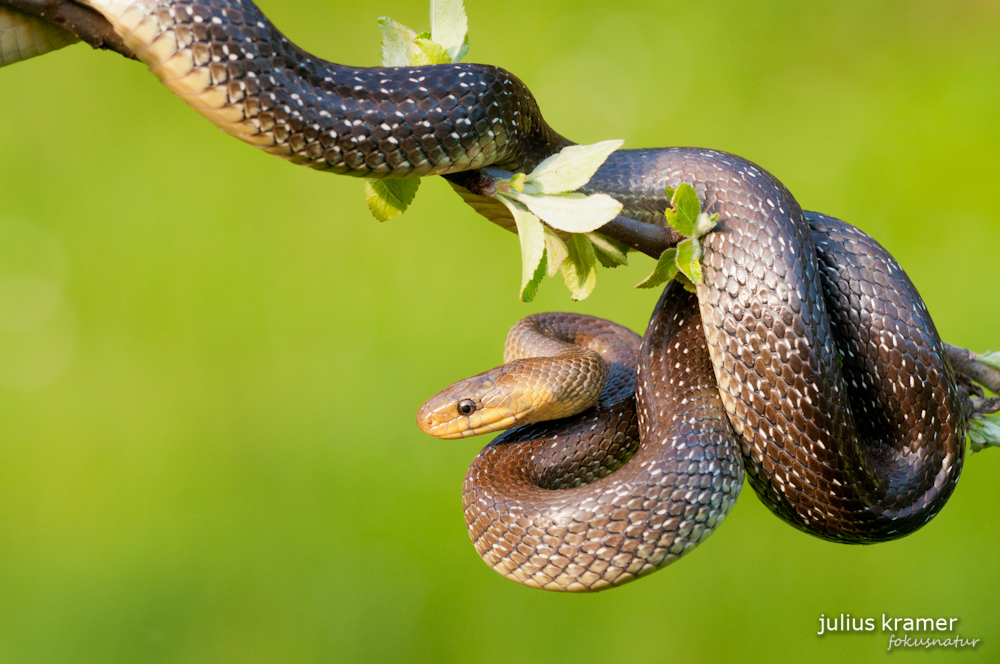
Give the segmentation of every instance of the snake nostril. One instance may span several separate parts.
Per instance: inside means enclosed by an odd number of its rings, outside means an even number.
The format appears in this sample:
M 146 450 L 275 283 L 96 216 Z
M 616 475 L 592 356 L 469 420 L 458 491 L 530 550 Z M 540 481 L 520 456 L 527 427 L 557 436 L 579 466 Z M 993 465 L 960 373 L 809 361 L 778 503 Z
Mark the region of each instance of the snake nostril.
M 476 409 L 476 403 L 469 399 L 464 399 L 459 402 L 457 407 L 460 414 L 465 415 L 469 415 L 473 413 Z

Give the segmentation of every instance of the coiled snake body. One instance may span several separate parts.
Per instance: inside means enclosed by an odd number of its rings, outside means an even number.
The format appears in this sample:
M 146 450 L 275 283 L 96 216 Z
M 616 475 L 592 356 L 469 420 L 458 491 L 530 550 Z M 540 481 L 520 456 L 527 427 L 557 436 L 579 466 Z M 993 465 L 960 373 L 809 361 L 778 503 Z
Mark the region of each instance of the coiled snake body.
M 876 242 L 844 222 L 802 210 L 786 188 L 766 171 L 739 157 L 707 149 L 674 148 L 614 152 L 585 189 L 610 194 L 623 203 L 625 217 L 664 226 L 665 186 L 694 185 L 708 213 L 719 213 L 719 227 L 704 238 L 704 279 L 695 297 L 676 287 L 666 288 L 642 341 L 605 321 L 570 315 L 544 315 L 525 324 L 529 332 L 580 342 L 606 360 L 608 378 L 598 403 L 573 418 L 529 424 L 501 436 L 484 450 L 470 468 L 464 489 L 466 519 L 478 552 L 498 571 L 526 585 L 561 590 L 596 590 L 625 582 L 665 565 L 692 549 L 718 526 L 737 498 L 745 473 L 768 508 L 796 527 L 829 540 L 862 543 L 888 540 L 910 533 L 933 517 L 951 494 L 963 465 L 965 420 L 955 378 L 931 319 L 906 274 Z M 390 69 L 346 67 L 315 58 L 285 39 L 249 0 L 87 0 L 167 86 L 223 130 L 253 145 L 309 167 L 355 176 L 402 177 L 448 174 L 492 165 L 523 172 L 570 143 L 548 127 L 526 85 L 501 68 L 469 64 Z M 448 393 L 434 406 L 457 419 L 466 399 L 483 415 L 483 398 Z

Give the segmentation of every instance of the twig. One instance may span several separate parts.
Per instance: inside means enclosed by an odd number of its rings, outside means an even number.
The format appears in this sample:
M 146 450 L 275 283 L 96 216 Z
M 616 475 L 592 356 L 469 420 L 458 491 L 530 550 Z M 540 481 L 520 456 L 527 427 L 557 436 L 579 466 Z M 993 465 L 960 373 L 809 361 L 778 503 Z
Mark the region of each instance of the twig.
M 93 10 L 65 0 L 0 0 L 0 5 L 27 15 L 34 16 L 65 30 L 94 48 L 111 50 L 131 59 L 136 59 L 134 54 L 124 43 L 104 17 Z
M 1000 395 L 1000 371 L 978 360 L 978 356 L 970 350 L 949 344 L 945 344 L 947 354 L 956 372 L 964 375 L 995 393 Z
M 993 367 L 979 360 L 979 356 L 967 349 L 949 344 L 945 344 L 946 352 L 956 372 L 960 388 L 966 393 L 967 413 L 972 416 L 981 416 L 997 413 L 1000 409 L 1000 397 L 986 398 L 983 387 L 996 394 L 1000 394 L 1000 371 Z
M 684 237 L 672 229 L 663 228 L 652 224 L 641 222 L 619 215 L 597 230 L 600 234 L 652 257 L 657 260 L 664 250 L 679 243 Z M 492 198 L 496 196 L 496 184 L 501 180 L 509 178 L 512 174 L 502 169 L 490 166 L 476 170 L 443 176 L 454 184 L 463 187 L 473 194 Z

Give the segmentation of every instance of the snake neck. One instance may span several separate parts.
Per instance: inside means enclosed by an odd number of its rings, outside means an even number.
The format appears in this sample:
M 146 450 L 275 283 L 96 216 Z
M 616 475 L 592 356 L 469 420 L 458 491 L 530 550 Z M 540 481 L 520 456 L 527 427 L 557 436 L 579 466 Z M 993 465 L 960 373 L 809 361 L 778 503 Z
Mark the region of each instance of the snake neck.
M 631 397 L 634 392 L 640 337 L 628 328 L 600 318 L 580 314 L 558 313 L 547 312 L 526 317 L 512 327 L 505 341 L 504 354 L 505 362 L 527 357 L 554 356 L 572 347 L 581 347 L 590 349 L 598 354 L 607 366 L 607 378 L 597 403 L 602 407 L 609 407 Z

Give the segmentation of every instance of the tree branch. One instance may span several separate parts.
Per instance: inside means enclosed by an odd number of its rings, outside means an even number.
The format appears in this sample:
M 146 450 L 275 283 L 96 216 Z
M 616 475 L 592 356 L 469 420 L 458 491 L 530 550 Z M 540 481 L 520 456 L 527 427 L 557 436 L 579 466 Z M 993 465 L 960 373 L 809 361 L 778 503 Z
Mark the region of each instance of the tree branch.
M 966 413 L 976 416 L 988 415 L 1000 411 L 1000 397 L 986 397 L 983 387 L 996 394 L 1000 394 L 1000 371 L 979 359 L 978 355 L 967 349 L 945 343 L 945 349 L 955 371 L 959 386 L 967 395 L 966 400 L 969 405 Z
M 638 221 L 619 215 L 597 230 L 600 234 L 658 260 L 664 250 L 679 243 L 685 238 L 674 230 Z M 475 196 L 495 198 L 497 182 L 508 178 L 513 174 L 497 167 L 489 166 L 476 170 L 442 176 L 453 184 L 463 188 Z
M 964 375 L 995 393 L 1000 394 L 1000 371 L 980 361 L 976 354 L 967 349 L 949 344 L 945 344 L 947 354 L 956 372 Z
M 95 11 L 66 0 L 0 0 L 0 5 L 24 14 L 36 17 L 65 30 L 94 48 L 114 51 L 130 59 L 136 59 L 135 55 L 124 43 L 104 17 Z

